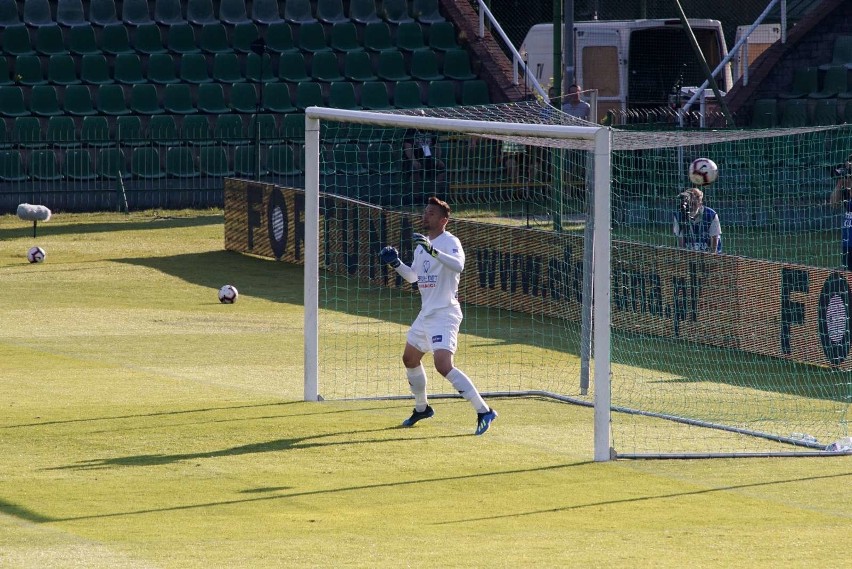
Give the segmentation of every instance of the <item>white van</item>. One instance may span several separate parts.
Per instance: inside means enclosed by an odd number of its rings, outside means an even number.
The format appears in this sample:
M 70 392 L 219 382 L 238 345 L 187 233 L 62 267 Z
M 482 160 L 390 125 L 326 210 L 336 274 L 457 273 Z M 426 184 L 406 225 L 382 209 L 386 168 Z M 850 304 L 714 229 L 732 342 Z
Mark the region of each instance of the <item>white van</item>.
M 671 95 L 686 86 L 700 86 L 706 78 L 679 19 L 654 19 L 652 20 L 604 21 L 600 20 L 575 22 L 573 35 L 575 60 L 573 64 L 576 82 L 585 90 L 596 89 L 598 93 L 598 121 L 611 109 L 622 115 L 627 109 L 644 108 L 656 108 L 669 104 Z M 530 29 L 519 51 L 522 55 L 526 54 L 528 67 L 545 90 L 553 78 L 553 24 L 537 24 Z M 711 70 L 715 68 L 728 53 L 721 22 L 709 19 L 690 19 L 689 23 Z M 730 64 L 716 78 L 720 90 L 724 93 L 732 87 Z

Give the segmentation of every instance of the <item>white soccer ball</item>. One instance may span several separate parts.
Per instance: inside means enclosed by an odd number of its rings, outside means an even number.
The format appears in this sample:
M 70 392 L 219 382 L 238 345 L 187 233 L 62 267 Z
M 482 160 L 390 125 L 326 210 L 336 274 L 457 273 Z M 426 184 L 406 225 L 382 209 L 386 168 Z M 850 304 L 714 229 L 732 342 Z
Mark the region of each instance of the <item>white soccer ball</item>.
M 238 290 L 232 285 L 224 285 L 219 289 L 218 296 L 219 301 L 224 304 L 233 304 L 237 299 L 239 295 Z
M 40 263 L 44 261 L 46 256 L 46 252 L 40 247 L 34 246 L 28 250 L 27 255 L 27 260 L 31 263 Z
M 689 178 L 692 183 L 698 186 L 703 186 L 708 185 L 716 181 L 718 177 L 718 168 L 715 162 L 707 158 L 697 158 L 690 164 L 689 171 Z

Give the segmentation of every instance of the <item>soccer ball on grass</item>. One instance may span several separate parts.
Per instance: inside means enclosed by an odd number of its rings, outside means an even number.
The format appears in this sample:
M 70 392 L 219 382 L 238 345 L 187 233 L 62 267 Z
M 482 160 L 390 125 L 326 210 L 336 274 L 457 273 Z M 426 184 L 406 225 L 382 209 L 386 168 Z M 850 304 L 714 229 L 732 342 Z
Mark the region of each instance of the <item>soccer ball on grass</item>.
M 688 173 L 690 181 L 697 186 L 703 186 L 708 185 L 716 181 L 718 177 L 718 168 L 715 162 L 707 158 L 697 158 L 690 164 Z
M 221 287 L 218 292 L 218 298 L 221 303 L 226 304 L 233 304 L 237 299 L 239 294 L 237 289 L 232 285 L 227 284 Z
M 40 263 L 44 261 L 46 256 L 46 252 L 40 247 L 34 246 L 28 250 L 27 255 L 27 260 L 31 263 Z

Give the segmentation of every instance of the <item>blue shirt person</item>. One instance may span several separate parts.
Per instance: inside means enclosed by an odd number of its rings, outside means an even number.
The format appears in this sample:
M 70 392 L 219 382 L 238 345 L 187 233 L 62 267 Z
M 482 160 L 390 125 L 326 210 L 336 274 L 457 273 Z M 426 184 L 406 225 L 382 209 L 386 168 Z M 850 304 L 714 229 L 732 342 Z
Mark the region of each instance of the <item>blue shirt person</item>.
M 722 253 L 722 241 L 720 221 L 717 212 L 713 209 L 703 204 L 704 193 L 695 187 L 679 194 L 681 202 L 673 221 L 673 233 L 677 237 L 679 246 L 691 250 L 718 253 Z

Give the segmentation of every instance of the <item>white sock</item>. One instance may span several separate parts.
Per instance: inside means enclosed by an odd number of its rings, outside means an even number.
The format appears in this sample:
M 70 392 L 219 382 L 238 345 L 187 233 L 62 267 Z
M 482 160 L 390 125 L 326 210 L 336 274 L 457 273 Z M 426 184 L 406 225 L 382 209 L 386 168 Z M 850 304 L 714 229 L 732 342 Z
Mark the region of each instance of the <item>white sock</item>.
M 472 382 L 462 371 L 457 368 L 453 368 L 446 376 L 456 390 L 476 409 L 477 413 L 485 413 L 489 411 L 489 407 L 485 402 Z
M 428 405 L 426 391 L 427 379 L 424 367 L 421 363 L 417 368 L 406 368 L 406 373 L 411 391 L 415 398 L 415 409 L 420 412 L 424 411 Z

